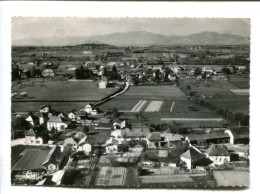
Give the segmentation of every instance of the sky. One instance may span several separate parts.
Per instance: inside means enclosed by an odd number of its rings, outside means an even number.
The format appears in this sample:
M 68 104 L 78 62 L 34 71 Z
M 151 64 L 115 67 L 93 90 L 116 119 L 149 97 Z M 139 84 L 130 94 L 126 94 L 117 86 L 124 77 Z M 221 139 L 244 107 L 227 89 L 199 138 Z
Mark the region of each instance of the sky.
M 205 31 L 209 31 L 221 33 L 226 33 L 250 37 L 250 19 L 233 19 L 207 18 L 203 19 L 193 18 L 87 18 L 65 17 L 56 18 L 48 17 L 36 18 L 38 17 L 14 17 L 12 20 L 12 39 L 14 40 L 32 38 L 51 37 L 84 36 L 101 35 L 119 32 L 144 31 L 171 36 L 179 35 L 184 36 Z

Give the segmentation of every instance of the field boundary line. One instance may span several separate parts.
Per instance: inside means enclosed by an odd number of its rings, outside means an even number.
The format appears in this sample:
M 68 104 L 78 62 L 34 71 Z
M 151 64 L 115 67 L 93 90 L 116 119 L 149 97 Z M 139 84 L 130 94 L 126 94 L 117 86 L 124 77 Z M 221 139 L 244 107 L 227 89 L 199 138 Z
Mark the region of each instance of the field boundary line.
M 161 118 L 161 121 L 223 121 L 223 119 L 221 118 Z
M 175 103 L 173 100 L 170 110 L 171 113 L 173 108 L 173 107 Z

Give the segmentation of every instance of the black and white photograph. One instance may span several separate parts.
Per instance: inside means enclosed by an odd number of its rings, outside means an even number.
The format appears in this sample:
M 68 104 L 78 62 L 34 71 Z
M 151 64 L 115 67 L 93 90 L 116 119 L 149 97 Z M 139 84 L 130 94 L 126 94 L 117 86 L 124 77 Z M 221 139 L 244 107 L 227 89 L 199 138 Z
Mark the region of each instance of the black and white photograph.
M 197 188 L 237 187 L 242 189 L 250 186 L 250 115 L 249 111 L 250 83 L 250 64 L 251 22 L 250 18 L 213 18 L 137 17 L 31 17 L 17 16 L 11 18 L 11 118 L 10 128 L 11 140 L 11 166 L 10 173 L 12 186 L 91 188 Z

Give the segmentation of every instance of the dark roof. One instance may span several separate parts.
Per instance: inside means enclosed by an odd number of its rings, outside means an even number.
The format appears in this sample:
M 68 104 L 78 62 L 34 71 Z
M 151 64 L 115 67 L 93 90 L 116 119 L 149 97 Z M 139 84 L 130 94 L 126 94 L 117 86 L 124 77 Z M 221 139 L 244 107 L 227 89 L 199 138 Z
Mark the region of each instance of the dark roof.
M 245 138 L 249 138 L 249 127 L 238 127 L 234 128 L 231 128 L 230 130 L 234 136 L 235 139 Z
M 34 133 L 33 129 L 29 129 L 31 130 L 27 130 L 24 134 L 26 136 L 36 136 L 35 131 Z
M 42 166 L 45 160 L 51 149 L 50 147 L 43 147 L 37 146 L 39 147 L 29 147 L 24 150 L 19 154 L 22 157 L 12 166 L 12 170 L 34 170 L 43 169 L 43 166 Z
M 196 150 L 198 149 L 193 147 L 195 146 L 193 146 L 189 148 L 186 152 L 181 155 L 181 157 L 188 158 L 186 159 L 191 159 L 192 162 L 195 162 L 204 158 L 205 158 L 207 157 L 198 150 Z
M 30 115 L 27 117 L 31 117 L 33 121 L 36 121 L 40 119 L 36 116 L 34 115 Z
M 205 152 L 206 153 L 210 156 L 229 156 L 230 154 L 227 149 L 226 146 L 220 144 L 214 145 L 216 144 L 212 144 Z
M 189 134 L 185 135 L 189 138 L 190 141 L 201 140 L 215 139 L 222 138 L 229 138 L 229 135 L 228 134 L 223 132 L 224 133 L 216 133 L 200 134 Z
M 73 113 L 77 116 L 86 116 L 86 112 L 84 111 L 76 111 Z
M 67 119 L 60 116 L 54 116 L 50 117 L 51 118 L 47 121 L 49 122 L 60 123 L 67 123 L 67 124 L 71 122 Z
M 160 141 L 161 137 L 161 133 L 159 132 L 153 132 L 149 134 L 147 138 L 149 141 Z

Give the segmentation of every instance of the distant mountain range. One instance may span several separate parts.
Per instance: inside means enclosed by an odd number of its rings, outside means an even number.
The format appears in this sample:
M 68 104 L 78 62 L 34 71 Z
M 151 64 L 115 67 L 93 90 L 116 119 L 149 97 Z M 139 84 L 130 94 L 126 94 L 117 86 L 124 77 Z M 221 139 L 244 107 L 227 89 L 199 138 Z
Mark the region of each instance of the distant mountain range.
M 166 36 L 152 33 L 144 31 L 134 31 L 132 32 L 120 33 L 116 33 L 86 37 L 81 36 L 65 37 L 55 37 L 33 38 L 21 39 L 12 41 L 12 46 L 57 46 L 76 45 L 90 43 L 101 43 L 108 44 L 116 46 L 139 46 L 162 45 L 233 45 L 250 44 L 250 38 L 237 35 L 227 34 L 222 34 L 214 32 L 203 32 L 186 36 Z

